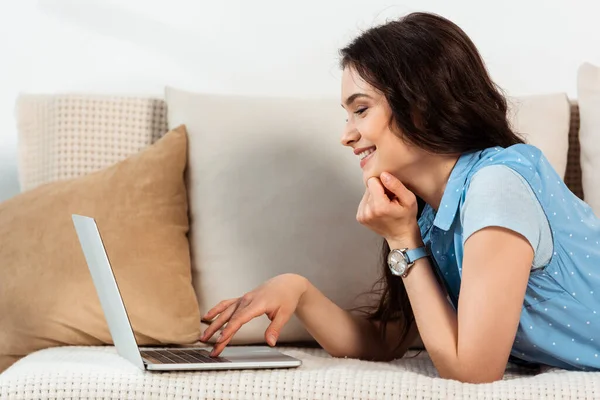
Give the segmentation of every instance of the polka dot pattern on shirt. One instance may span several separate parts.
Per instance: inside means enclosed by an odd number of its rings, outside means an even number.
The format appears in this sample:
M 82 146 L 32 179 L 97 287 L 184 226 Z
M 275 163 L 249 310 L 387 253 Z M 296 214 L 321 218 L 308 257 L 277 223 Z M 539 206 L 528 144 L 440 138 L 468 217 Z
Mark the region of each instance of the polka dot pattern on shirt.
M 600 285 L 600 224 L 588 205 L 570 192 L 551 165 L 537 148 L 523 143 L 504 149 L 498 147 L 462 155 L 453 169 L 437 213 L 426 207 L 420 221 L 424 241 L 430 245 L 435 260 L 434 266 L 439 269 L 451 299 L 457 306 L 462 270 L 462 248 L 460 220 L 457 216 L 457 211 L 460 207 L 463 193 L 471 177 L 480 169 L 489 165 L 501 164 L 510 167 L 527 180 L 545 212 L 552 230 L 554 248 L 549 265 L 531 273 L 527 288 L 518 328 L 511 355 L 524 361 L 540 363 L 575 370 L 600 370 L 600 328 L 600 316 L 596 313 L 600 304 L 600 291 L 594 289 Z

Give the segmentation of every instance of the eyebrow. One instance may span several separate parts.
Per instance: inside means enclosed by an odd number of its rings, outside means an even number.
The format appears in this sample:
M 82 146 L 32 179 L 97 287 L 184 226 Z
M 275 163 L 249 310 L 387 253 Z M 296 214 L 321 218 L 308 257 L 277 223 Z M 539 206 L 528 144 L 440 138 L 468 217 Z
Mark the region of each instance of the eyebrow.
M 365 97 L 366 98 L 372 99 L 372 97 L 367 94 L 363 93 L 355 93 L 353 94 L 347 98 L 345 103 L 347 107 L 351 105 L 357 98 Z M 343 104 L 342 107 L 344 107 Z

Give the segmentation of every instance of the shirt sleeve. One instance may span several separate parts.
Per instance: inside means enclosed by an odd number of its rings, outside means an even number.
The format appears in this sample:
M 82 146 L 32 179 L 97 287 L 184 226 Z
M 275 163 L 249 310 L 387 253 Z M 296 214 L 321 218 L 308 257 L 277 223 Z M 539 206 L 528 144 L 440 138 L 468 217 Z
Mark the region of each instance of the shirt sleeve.
M 467 190 L 466 197 L 460 212 L 460 216 L 463 229 L 463 244 L 474 233 L 486 227 L 493 226 L 502 227 L 518 233 L 527 239 L 534 251 L 534 258 L 532 268 L 544 267 L 549 261 L 553 251 L 551 230 L 546 216 L 538 200 L 526 180 L 514 170 L 502 165 L 487 166 L 475 173 Z

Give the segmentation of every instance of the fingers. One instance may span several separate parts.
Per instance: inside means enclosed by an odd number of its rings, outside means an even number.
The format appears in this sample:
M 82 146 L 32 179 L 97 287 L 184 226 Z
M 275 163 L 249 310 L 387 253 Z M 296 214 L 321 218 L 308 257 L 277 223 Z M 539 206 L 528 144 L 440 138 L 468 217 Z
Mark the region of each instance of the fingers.
M 416 198 L 414 194 L 406 188 L 402 182 L 390 173 L 384 172 L 381 175 L 381 181 L 386 188 L 394 194 L 395 194 L 399 201 L 401 205 L 408 207 L 413 206 L 416 202 Z
M 243 325 L 259 315 L 264 314 L 261 312 L 254 312 L 248 308 L 245 308 L 243 312 L 232 317 L 227 326 L 222 332 L 210 353 L 211 357 L 217 357 L 229 343 L 235 334 Z
M 370 199 L 370 195 L 368 187 L 367 187 L 359 205 L 357 212 L 356 218 L 358 222 L 363 223 L 365 219 L 365 214 L 368 203 Z
M 243 312 L 234 318 L 237 320 L 232 319 L 211 351 L 211 356 L 215 357 L 219 355 L 233 338 L 236 331 L 242 326 L 256 316 L 261 315 L 263 312 L 255 313 L 249 312 L 248 308 Z M 267 343 L 271 346 L 275 346 L 277 340 L 282 329 L 291 317 L 292 313 L 286 310 L 280 309 L 275 316 L 265 333 Z M 231 329 L 231 325 L 235 325 Z
M 375 217 L 381 216 L 389 214 L 390 200 L 386 193 L 384 188 L 378 178 L 372 176 L 367 182 L 367 188 L 360 205 L 357 214 L 357 221 L 362 224 L 367 224 Z
M 270 346 L 275 346 L 280 333 L 284 325 L 288 322 L 291 317 L 292 313 L 285 310 L 280 309 L 275 316 L 267 329 L 265 333 L 265 338 L 267 342 Z
M 265 313 L 265 311 L 262 307 L 252 306 L 243 308 L 241 307 L 236 311 L 227 324 L 227 325 L 222 331 L 217 343 L 226 341 L 232 337 L 242 326 L 254 318 L 259 316 Z
M 235 302 L 229 306 L 225 311 L 221 312 L 217 319 L 214 320 L 205 331 L 200 338 L 200 341 L 205 342 L 209 340 L 232 316 L 238 308 L 239 304 L 238 302 Z
M 365 192 L 361 200 L 361 202 L 360 204 L 364 206 L 366 203 L 367 205 L 369 201 L 371 196 L 368 187 L 365 190 Z
M 259 316 L 265 313 L 264 307 L 257 306 L 256 304 L 249 301 L 244 304 L 244 297 L 240 301 L 240 306 L 231 317 L 227 325 L 222 331 L 213 348 L 210 356 L 215 356 L 219 354 L 230 341 L 238 330 L 245 324 L 254 318 Z
M 260 307 L 256 307 L 251 298 L 246 295 L 239 299 L 239 301 L 236 306 L 235 312 L 227 317 L 227 326 L 221 332 L 210 354 L 213 358 L 219 355 L 231 340 L 237 331 L 246 323 L 264 313 L 264 310 L 260 309 Z M 221 324 L 219 327 L 224 325 Z
M 219 303 L 214 307 L 207 312 L 202 318 L 202 321 L 210 321 L 216 316 L 221 313 L 225 310 L 232 304 L 239 300 L 237 299 L 239 298 L 234 298 L 232 299 L 224 300 Z
M 232 335 L 231 337 L 226 340 L 219 342 L 215 343 L 210 353 L 211 358 L 212 357 L 217 357 L 225 348 L 229 343 L 233 337 Z
M 389 198 L 385 193 L 384 187 L 379 179 L 375 177 L 371 177 L 367 182 L 369 191 L 371 196 L 371 202 L 374 207 L 378 207 L 387 206 L 390 202 Z

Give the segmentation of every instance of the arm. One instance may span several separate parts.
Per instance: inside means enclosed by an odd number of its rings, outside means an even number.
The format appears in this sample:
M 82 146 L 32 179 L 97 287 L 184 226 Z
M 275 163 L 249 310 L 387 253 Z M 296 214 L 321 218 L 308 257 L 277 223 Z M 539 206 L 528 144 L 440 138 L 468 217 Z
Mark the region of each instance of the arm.
M 478 229 L 465 240 L 458 313 L 450 305 L 436 279 L 428 259 L 418 259 L 404 282 L 421 338 L 441 377 L 467 382 L 489 382 L 502 378 L 517 329 L 534 253 L 534 247 L 525 236 L 520 234 L 520 222 L 506 214 L 511 209 L 504 206 L 515 202 L 506 196 L 512 190 L 500 190 L 495 197 L 497 206 L 492 205 L 491 199 L 476 195 L 475 199 L 484 200 L 484 213 L 472 213 L 465 211 L 468 220 L 476 220 L 478 224 L 464 223 Z M 365 201 L 359 218 L 369 227 L 386 238 L 390 248 L 416 248 L 423 244 L 415 218 L 417 205 L 415 196 L 396 178 L 388 174 L 382 174 L 382 180 L 387 188 L 398 197 L 391 200 L 386 196 L 379 181 L 373 177 L 368 181 L 371 198 Z M 479 181 L 485 187 L 492 187 L 486 179 Z M 515 185 L 509 183 L 507 189 L 512 189 Z M 521 207 L 525 207 L 525 203 L 516 203 Z M 535 215 L 535 208 L 528 214 Z M 535 219 L 531 226 L 536 226 Z
M 224 300 L 210 310 L 202 319 L 210 324 L 199 339 L 205 343 L 220 329 L 224 326 L 213 348 L 212 355 L 218 355 L 242 326 L 254 318 L 265 314 L 272 321 L 265 333 L 267 343 L 274 346 L 283 327 L 294 313 L 298 316 L 308 330 L 329 354 L 339 357 L 350 357 L 377 360 L 385 360 L 401 357 L 414 339 L 416 332 L 414 323 L 402 345 L 398 346 L 398 340 L 403 326 L 398 322 L 388 324 L 385 344 L 381 339 L 380 324 L 360 317 L 342 309 L 326 297 L 305 278 L 295 274 L 284 274 L 275 277 L 239 298 Z
M 402 322 L 396 321 L 387 324 L 386 341 L 381 340 L 381 328 L 379 323 L 351 313 L 342 309 L 330 300 L 307 280 L 307 288 L 299 303 L 296 313 L 308 331 L 323 348 L 330 354 L 336 357 L 346 357 L 376 360 L 389 360 L 401 357 L 406 351 L 415 338 L 417 333 L 415 324 L 409 328 L 408 334 L 403 342 L 398 347 L 398 342 L 402 329 Z
M 404 282 L 422 339 L 441 377 L 471 383 L 490 382 L 502 378 L 517 329 L 533 256 L 533 249 L 525 238 L 504 228 L 488 227 L 473 234 L 465 243 L 461 289 L 457 314 L 448 302 L 435 278 L 431 265 L 427 259 L 418 260 Z M 420 245 L 420 239 L 415 238 L 401 243 L 389 243 L 391 248 L 416 247 Z

